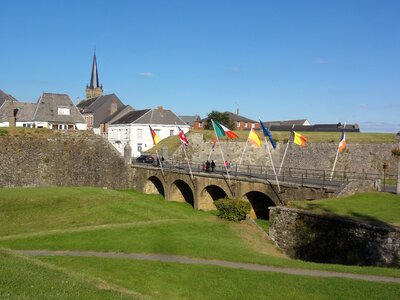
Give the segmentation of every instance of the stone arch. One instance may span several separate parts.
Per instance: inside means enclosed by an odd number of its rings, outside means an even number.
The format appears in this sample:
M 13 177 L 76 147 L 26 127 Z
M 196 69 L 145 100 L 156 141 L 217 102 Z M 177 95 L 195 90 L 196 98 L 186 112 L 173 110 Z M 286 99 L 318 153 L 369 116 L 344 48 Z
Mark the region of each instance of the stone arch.
M 144 187 L 144 191 L 143 192 L 147 194 L 159 194 L 165 197 L 165 190 L 162 182 L 159 178 L 155 176 L 150 176 L 152 177 L 149 177 Z
M 251 215 L 255 217 L 260 219 L 264 219 L 268 220 L 269 218 L 269 211 L 268 207 L 272 206 L 276 206 L 273 200 L 265 194 L 261 192 L 257 191 L 251 191 L 247 193 L 246 193 L 243 198 L 248 200 L 250 203 L 252 207 Z
M 181 180 L 175 180 L 171 186 L 170 194 L 168 198 L 172 200 L 182 202 L 186 202 L 190 204 L 194 207 L 194 197 L 193 192 L 191 188 L 185 181 Z
M 210 186 L 206 186 L 202 192 L 202 196 L 205 197 L 209 198 L 213 201 L 224 198 L 227 196 L 227 193 L 220 187 L 216 185 L 208 185 Z

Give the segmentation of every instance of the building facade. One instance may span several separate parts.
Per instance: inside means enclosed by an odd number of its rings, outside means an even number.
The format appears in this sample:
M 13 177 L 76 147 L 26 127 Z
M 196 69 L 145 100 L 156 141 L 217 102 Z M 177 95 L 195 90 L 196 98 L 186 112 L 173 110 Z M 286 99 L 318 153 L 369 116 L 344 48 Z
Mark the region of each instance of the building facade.
M 170 136 L 178 135 L 178 125 L 185 133 L 189 131 L 190 126 L 188 125 L 170 110 L 166 110 L 159 106 L 157 109 L 153 109 L 137 110 L 129 112 L 119 119 L 108 125 L 108 141 L 124 156 L 124 150 L 127 145 L 132 149 L 132 157 L 137 157 L 154 146 L 152 136 L 150 131 L 150 127 L 155 131 L 161 140 Z

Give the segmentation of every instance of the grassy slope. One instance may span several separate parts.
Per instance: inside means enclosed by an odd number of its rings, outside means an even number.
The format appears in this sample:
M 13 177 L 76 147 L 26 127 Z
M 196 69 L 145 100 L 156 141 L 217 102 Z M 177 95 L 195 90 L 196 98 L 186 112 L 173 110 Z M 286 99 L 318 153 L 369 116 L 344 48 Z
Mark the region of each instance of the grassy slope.
M 58 249 L 139 252 L 164 253 L 258 263 L 279 266 L 322 269 L 373 274 L 384 274 L 400 277 L 400 270 L 383 268 L 329 265 L 311 263 L 288 259 L 274 249 L 271 242 L 267 241 L 261 232 L 248 225 L 223 222 L 214 218 L 211 213 L 199 212 L 184 204 L 167 202 L 157 197 L 130 192 L 123 192 L 90 188 L 43 188 L 39 189 L 1 189 L 0 200 L 0 210 L 2 214 L 0 220 L 0 245 L 18 249 Z M 108 224 L 104 229 L 101 224 Z
M 108 285 L 103 281 L 90 277 L 79 275 L 70 271 L 65 271 L 59 268 L 55 268 L 50 265 L 42 263 L 36 260 L 28 259 L 14 254 L 4 249 L 0 249 L 0 299 L 133 299 L 132 295 L 128 295 L 115 291 L 116 287 Z
M 328 199 L 312 201 L 294 201 L 289 203 L 289 206 L 310 210 L 322 213 L 330 213 L 348 216 L 355 219 L 360 219 L 370 221 L 375 221 L 388 223 L 394 225 L 400 225 L 400 196 L 391 194 L 379 193 L 361 193 L 349 197 Z

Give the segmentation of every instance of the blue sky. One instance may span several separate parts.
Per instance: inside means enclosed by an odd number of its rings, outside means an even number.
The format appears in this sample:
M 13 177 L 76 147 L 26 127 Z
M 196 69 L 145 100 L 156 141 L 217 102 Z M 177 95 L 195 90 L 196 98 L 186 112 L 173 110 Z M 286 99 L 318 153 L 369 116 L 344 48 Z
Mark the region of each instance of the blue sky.
M 36 101 L 43 91 L 69 94 L 73 101 L 84 98 L 86 84 L 90 83 L 90 75 L 94 46 L 96 50 L 100 81 L 107 93 L 116 93 L 124 103 L 132 105 L 135 109 L 152 108 L 161 105 L 181 115 L 199 114 L 202 118 L 212 110 L 235 112 L 238 106 L 242 115 L 256 120 L 259 115 L 264 121 L 308 118 L 311 123 L 359 123 L 362 131 L 396 132 L 400 130 L 400 1 L 378 0 L 282 1 L 162 0 L 118 1 L 24 1 L 14 0 L 1 3 L 2 16 L 0 20 L 0 89 L 23 101 Z

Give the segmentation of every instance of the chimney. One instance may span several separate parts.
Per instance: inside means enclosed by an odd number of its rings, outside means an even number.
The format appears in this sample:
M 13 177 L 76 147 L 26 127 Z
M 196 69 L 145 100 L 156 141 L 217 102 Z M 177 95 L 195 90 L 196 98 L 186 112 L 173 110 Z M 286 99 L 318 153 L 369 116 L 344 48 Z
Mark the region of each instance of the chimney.
M 12 100 L 10 101 L 9 116 L 9 127 L 16 127 L 16 122 L 14 106 L 14 101 Z
M 159 106 L 157 107 L 160 112 L 164 111 L 163 110 L 163 106 Z

